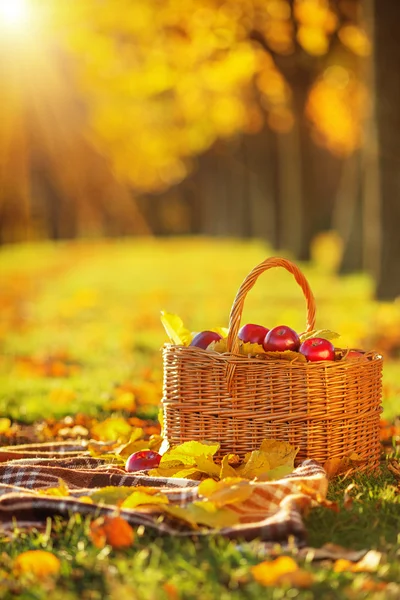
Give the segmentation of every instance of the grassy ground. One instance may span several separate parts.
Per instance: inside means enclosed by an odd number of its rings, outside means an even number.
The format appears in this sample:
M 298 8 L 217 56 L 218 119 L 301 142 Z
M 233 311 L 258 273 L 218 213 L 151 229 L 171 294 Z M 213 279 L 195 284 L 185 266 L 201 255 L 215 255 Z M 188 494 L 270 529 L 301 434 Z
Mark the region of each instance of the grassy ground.
M 239 285 L 251 268 L 272 253 L 263 243 L 228 240 L 186 239 L 49 244 L 9 247 L 0 252 L 0 416 L 28 424 L 45 418 L 58 419 L 80 413 L 99 419 L 110 414 L 116 388 L 128 383 L 135 393 L 138 416 L 156 418 L 161 389 L 162 364 L 159 350 L 166 338 L 158 317 L 161 309 L 179 314 L 188 328 L 194 331 L 219 325 L 227 326 L 230 308 Z M 374 573 L 335 573 L 331 562 L 311 562 L 311 554 L 295 556 L 300 564 L 314 575 L 314 583 L 306 589 L 278 587 L 264 588 L 254 581 L 248 568 L 266 558 L 266 547 L 260 542 L 236 544 L 220 538 L 184 540 L 156 537 L 153 533 L 138 531 L 131 550 L 96 549 L 88 534 L 89 523 L 74 517 L 69 523 L 51 522 L 45 532 L 13 532 L 0 538 L 0 598 L 113 598 L 127 597 L 140 600 L 239 598 L 399 598 L 400 496 L 394 477 L 383 464 L 380 474 L 373 477 L 360 476 L 331 484 L 329 495 L 341 508 L 338 513 L 325 508 L 313 509 L 306 518 L 310 546 L 318 547 L 331 542 L 353 549 L 374 549 L 383 553 L 381 564 Z M 364 275 L 339 278 L 331 267 L 328 253 L 320 252 L 312 264 L 303 266 L 317 302 L 317 326 L 341 332 L 341 345 L 379 349 L 385 354 L 383 416 L 390 421 L 399 413 L 400 386 L 397 375 L 399 367 L 400 307 L 395 303 L 378 304 L 372 300 L 372 282 Z M 305 326 L 305 301 L 291 275 L 276 269 L 263 275 L 247 298 L 243 321 L 273 326 L 283 322 L 302 332 Z M 41 582 L 12 576 L 13 558 L 26 549 L 49 549 L 61 559 L 62 570 L 58 579 Z M 343 506 L 345 488 L 353 481 L 353 504 Z

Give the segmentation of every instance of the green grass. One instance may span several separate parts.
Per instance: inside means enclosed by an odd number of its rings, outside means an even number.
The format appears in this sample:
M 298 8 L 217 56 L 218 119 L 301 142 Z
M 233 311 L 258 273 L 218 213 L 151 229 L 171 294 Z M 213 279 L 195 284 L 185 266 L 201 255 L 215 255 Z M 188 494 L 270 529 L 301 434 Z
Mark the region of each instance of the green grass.
M 251 268 L 272 253 L 262 242 L 241 242 L 233 240 L 177 239 L 160 241 L 146 240 L 23 245 L 3 248 L 0 258 L 0 415 L 28 423 L 46 417 L 58 418 L 79 412 L 99 417 L 108 415 L 107 405 L 116 384 L 128 381 L 139 387 L 149 381 L 161 386 L 162 366 L 160 347 L 166 339 L 158 317 L 161 309 L 180 314 L 186 326 L 193 331 L 219 325 L 227 326 L 230 309 L 238 287 Z M 375 549 L 383 553 L 382 564 L 375 574 L 334 573 L 332 564 L 310 562 L 302 556 L 298 562 L 316 576 L 311 589 L 264 588 L 254 581 L 248 568 L 268 557 L 264 543 L 234 543 L 220 537 L 191 539 L 162 538 L 149 531 L 138 531 L 132 549 L 118 552 L 107 546 L 101 551 L 93 545 L 88 535 L 89 522 L 74 516 L 69 522 L 49 521 L 47 531 L 16 531 L 0 536 L 0 598 L 46 599 L 55 598 L 173 600 L 177 599 L 284 598 L 399 598 L 400 588 L 395 582 L 400 581 L 400 496 L 393 475 L 383 466 L 379 476 L 340 480 L 330 485 L 329 498 L 339 503 L 339 513 L 326 508 L 313 509 L 306 518 L 309 546 L 318 547 L 330 541 L 352 549 Z M 400 387 L 398 379 L 399 359 L 389 353 L 388 324 L 395 337 L 400 330 L 399 306 L 394 303 L 377 304 L 372 298 L 372 283 L 364 274 L 341 278 L 324 265 L 323 255 L 317 263 L 303 266 L 317 300 L 317 326 L 341 332 L 341 345 L 385 350 L 383 415 L 389 420 L 399 414 Z M 259 322 L 270 326 L 285 322 L 301 332 L 305 326 L 305 303 L 301 292 L 291 276 L 279 269 L 263 274 L 247 298 L 242 322 Z M 61 560 L 62 570 L 56 581 L 40 582 L 15 577 L 12 572 L 13 558 L 26 549 L 40 548 L 53 551 Z M 37 363 L 61 353 L 79 367 L 69 377 L 47 377 L 25 367 L 21 357 L 33 357 Z M 353 481 L 353 504 L 348 510 L 342 506 L 344 490 Z M 383 591 L 362 590 L 366 580 L 389 583 Z M 73 394 L 65 403 L 54 403 L 52 394 L 59 390 Z M 157 406 L 140 406 L 139 411 L 155 418 Z M 165 582 L 173 585 L 168 594 Z

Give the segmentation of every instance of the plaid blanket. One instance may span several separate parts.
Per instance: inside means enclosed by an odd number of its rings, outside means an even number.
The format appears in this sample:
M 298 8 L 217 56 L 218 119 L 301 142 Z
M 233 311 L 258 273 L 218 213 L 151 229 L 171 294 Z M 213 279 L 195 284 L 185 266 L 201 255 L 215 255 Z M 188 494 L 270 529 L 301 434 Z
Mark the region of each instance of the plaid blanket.
M 300 545 L 305 541 L 306 533 L 301 514 L 311 505 L 314 497 L 325 498 L 328 484 L 326 474 L 322 467 L 312 460 L 306 460 L 289 475 L 279 480 L 268 482 L 254 482 L 254 491 L 244 505 L 231 507 L 239 513 L 239 521 L 236 525 L 216 530 L 204 527 L 195 530 L 185 522 L 167 515 L 161 519 L 156 507 L 149 511 L 143 506 L 131 509 L 100 503 L 87 503 L 87 496 L 94 491 L 109 486 L 149 486 L 159 488 L 167 497 L 170 504 L 183 507 L 198 499 L 198 481 L 185 479 L 148 477 L 145 472 L 130 474 L 100 458 L 95 458 L 90 455 L 84 442 L 60 442 L 0 447 L 0 528 L 6 529 L 16 524 L 21 527 L 38 526 L 44 523 L 48 517 L 59 516 L 68 518 L 73 513 L 96 516 L 117 514 L 134 526 L 142 525 L 164 534 L 184 536 L 221 534 L 233 538 L 248 539 L 259 538 L 265 541 L 284 541 L 291 537 Z M 58 496 L 43 495 L 43 489 L 58 487 L 61 479 L 67 486 L 66 495 Z

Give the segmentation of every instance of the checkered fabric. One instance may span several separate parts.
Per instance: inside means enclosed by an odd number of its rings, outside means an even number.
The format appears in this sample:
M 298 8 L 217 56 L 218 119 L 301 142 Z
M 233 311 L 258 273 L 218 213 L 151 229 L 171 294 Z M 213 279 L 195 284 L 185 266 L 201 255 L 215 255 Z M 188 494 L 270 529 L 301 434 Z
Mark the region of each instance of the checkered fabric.
M 67 518 L 74 513 L 97 516 L 119 514 L 132 525 L 141 525 L 157 530 L 161 533 L 181 536 L 221 534 L 231 538 L 248 539 L 260 538 L 265 541 L 284 541 L 292 536 L 299 544 L 304 543 L 306 533 L 302 518 L 303 511 L 311 505 L 314 494 L 325 498 L 328 484 L 326 474 L 322 467 L 312 460 L 306 460 L 289 475 L 279 480 L 268 482 L 253 482 L 254 490 L 250 498 L 242 505 L 229 505 L 239 515 L 239 524 L 217 530 L 204 527 L 195 530 L 185 523 L 167 515 L 161 520 L 156 508 L 150 511 L 143 506 L 132 509 L 121 509 L 111 505 L 91 503 L 80 499 L 99 489 L 109 486 L 148 486 L 159 488 L 168 497 L 169 503 L 182 507 L 198 499 L 198 481 L 185 479 L 149 477 L 145 472 L 129 474 L 119 467 L 109 464 L 105 459 L 91 457 L 84 442 L 63 442 L 1 447 L 0 452 L 0 528 L 8 528 L 16 524 L 21 527 L 42 525 L 48 517 L 59 516 Z M 64 496 L 44 496 L 41 491 L 59 486 L 60 478 L 68 487 L 69 493 Z

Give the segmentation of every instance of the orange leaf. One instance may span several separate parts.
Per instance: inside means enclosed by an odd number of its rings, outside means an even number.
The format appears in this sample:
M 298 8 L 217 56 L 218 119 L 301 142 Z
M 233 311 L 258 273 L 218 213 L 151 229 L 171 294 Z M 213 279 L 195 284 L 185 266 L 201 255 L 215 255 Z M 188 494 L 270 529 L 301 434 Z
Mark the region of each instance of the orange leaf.
M 38 578 L 45 578 L 52 575 L 56 575 L 59 573 L 61 564 L 59 559 L 53 554 L 49 552 L 41 550 L 32 550 L 24 552 L 16 557 L 13 569 L 16 575 L 21 575 L 27 573 L 31 574 Z
M 130 547 L 133 543 L 135 535 L 133 529 L 127 521 L 120 517 L 116 516 L 117 517 L 101 517 L 92 522 L 90 526 L 90 535 L 93 543 L 96 547 L 101 548 L 106 544 L 111 545 L 113 549 L 118 549 Z
M 169 599 L 170 600 L 179 600 L 180 596 L 180 595 L 177 588 L 174 584 L 167 582 L 163 584 L 163 589 L 167 595 Z
M 265 561 L 251 568 L 251 571 L 255 580 L 262 585 L 267 586 L 275 586 L 277 585 L 306 588 L 311 586 L 314 580 L 313 576 L 305 570 L 299 568 L 296 562 L 290 556 L 282 556 L 272 561 Z
M 379 565 L 382 556 L 381 553 L 374 550 L 370 550 L 364 555 L 362 559 L 355 563 L 351 562 L 350 560 L 344 559 L 340 559 L 336 560 L 333 567 L 335 572 L 341 572 L 345 571 L 356 572 L 375 572 Z

